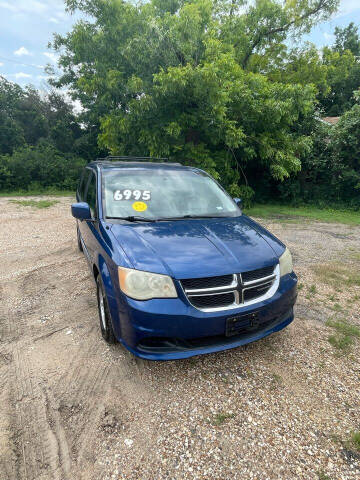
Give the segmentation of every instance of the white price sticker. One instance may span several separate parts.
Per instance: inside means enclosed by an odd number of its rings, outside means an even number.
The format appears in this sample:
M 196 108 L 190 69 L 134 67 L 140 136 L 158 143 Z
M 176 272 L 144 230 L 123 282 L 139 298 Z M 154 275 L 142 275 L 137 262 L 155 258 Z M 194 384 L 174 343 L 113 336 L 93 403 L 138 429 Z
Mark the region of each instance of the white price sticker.
M 124 189 L 122 190 L 118 190 L 114 191 L 113 197 L 115 201 L 129 200 L 144 201 L 150 201 L 151 199 L 151 192 L 148 190 L 128 189 Z

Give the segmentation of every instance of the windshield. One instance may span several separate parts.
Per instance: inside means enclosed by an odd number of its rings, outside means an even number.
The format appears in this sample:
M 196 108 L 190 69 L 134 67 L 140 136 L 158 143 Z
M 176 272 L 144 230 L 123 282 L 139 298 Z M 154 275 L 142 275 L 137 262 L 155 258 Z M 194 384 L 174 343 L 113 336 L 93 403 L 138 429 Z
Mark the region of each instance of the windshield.
M 111 170 L 103 172 L 103 188 L 104 216 L 116 218 L 137 217 L 144 217 L 148 219 L 171 218 L 180 218 L 186 216 L 214 216 L 218 217 L 239 215 L 240 211 L 229 196 L 206 173 L 188 170 L 152 169 L 136 169 L 128 170 L 123 169 L 119 170 Z

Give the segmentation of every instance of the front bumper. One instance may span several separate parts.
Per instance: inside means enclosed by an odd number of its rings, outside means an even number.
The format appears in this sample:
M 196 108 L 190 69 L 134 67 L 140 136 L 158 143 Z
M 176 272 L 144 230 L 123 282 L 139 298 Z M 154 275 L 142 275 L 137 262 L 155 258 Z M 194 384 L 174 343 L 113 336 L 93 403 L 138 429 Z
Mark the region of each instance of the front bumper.
M 287 326 L 293 319 L 293 307 L 295 303 L 297 294 L 296 286 L 297 282 L 297 276 L 293 273 L 281 278 L 278 290 L 271 298 L 259 303 L 245 307 L 241 306 L 235 309 L 215 312 L 203 312 L 190 305 L 184 298 L 168 299 L 155 299 L 144 302 L 138 301 L 125 297 L 119 310 L 118 323 L 113 318 L 114 328 L 120 342 L 136 356 L 151 360 L 170 360 L 190 357 L 196 355 L 215 352 L 232 348 L 255 341 L 281 329 Z M 239 334 L 229 337 L 225 336 L 226 322 L 228 318 L 253 312 L 257 312 L 258 325 Z

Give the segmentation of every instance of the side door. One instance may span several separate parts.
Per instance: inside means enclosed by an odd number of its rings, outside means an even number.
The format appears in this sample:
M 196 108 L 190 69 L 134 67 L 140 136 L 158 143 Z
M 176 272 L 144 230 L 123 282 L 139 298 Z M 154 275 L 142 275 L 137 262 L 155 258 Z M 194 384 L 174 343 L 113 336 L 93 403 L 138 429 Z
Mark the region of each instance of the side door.
M 96 252 L 99 233 L 98 230 L 99 227 L 98 222 L 97 199 L 97 180 L 96 173 L 93 169 L 89 169 L 89 178 L 88 178 L 83 201 L 89 205 L 91 213 L 91 220 L 81 222 L 81 233 L 83 241 L 85 244 L 85 253 L 87 257 L 90 264 L 92 265 L 95 251 Z

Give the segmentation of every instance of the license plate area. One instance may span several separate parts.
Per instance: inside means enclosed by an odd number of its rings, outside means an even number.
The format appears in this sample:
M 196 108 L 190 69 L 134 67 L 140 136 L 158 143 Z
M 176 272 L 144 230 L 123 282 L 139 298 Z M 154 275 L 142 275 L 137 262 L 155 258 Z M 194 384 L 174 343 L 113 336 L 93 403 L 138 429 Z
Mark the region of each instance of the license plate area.
M 257 311 L 249 314 L 238 315 L 227 319 L 226 322 L 225 336 L 232 336 L 236 335 L 250 331 L 255 328 L 259 325 L 258 315 Z

